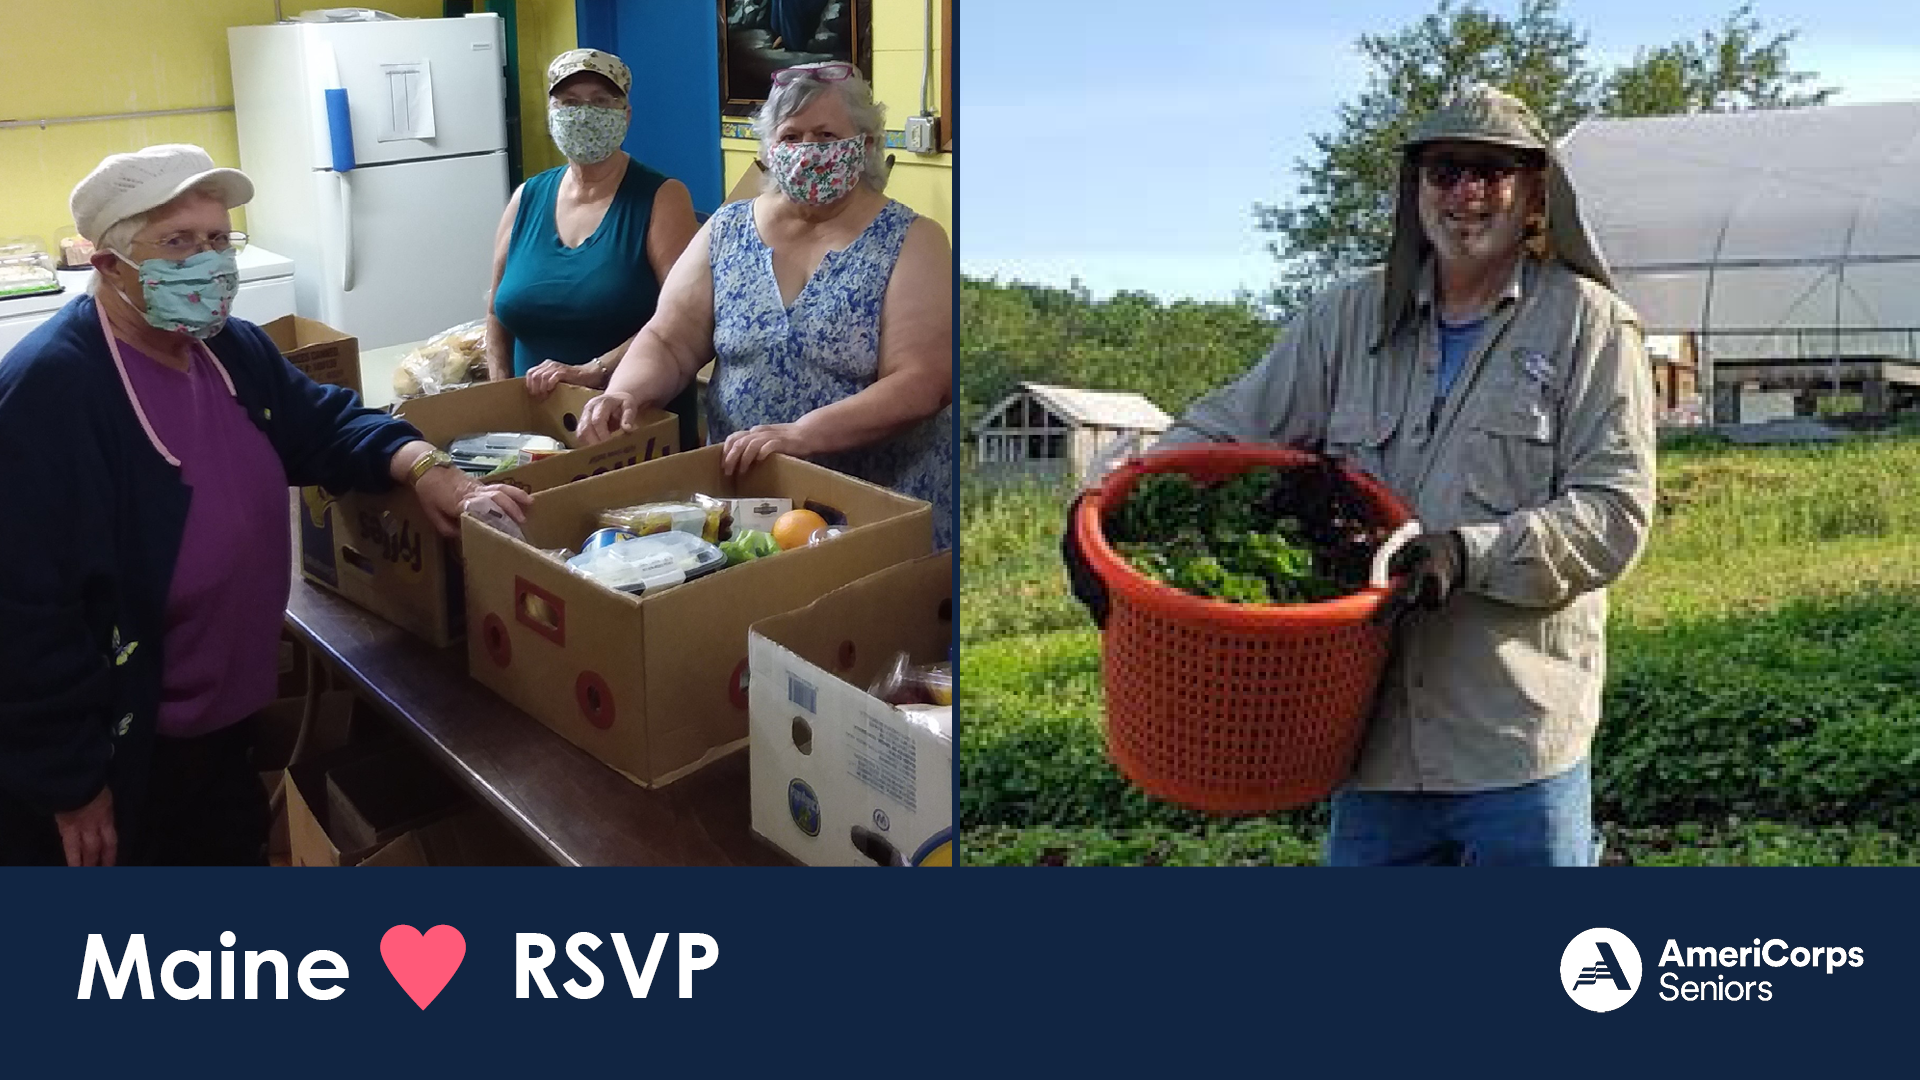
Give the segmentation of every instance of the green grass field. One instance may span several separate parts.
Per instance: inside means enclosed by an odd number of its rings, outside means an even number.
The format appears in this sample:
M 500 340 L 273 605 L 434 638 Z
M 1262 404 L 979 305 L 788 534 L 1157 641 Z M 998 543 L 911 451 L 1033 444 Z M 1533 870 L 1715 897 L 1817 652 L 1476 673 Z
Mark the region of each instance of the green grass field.
M 1689 438 L 1662 451 L 1659 514 L 1647 556 L 1614 590 L 1605 714 L 1595 748 L 1595 815 L 1607 837 L 1607 863 L 1644 865 L 1920 864 L 1920 811 L 1909 795 L 1920 752 L 1920 441 L 1910 430 L 1824 446 L 1743 448 Z M 1098 637 L 1066 588 L 1057 550 L 1067 491 L 1031 487 L 999 489 L 973 484 L 962 492 L 962 852 L 969 864 L 1310 864 L 1317 861 L 1325 825 L 1324 807 L 1261 819 L 1212 819 L 1148 799 L 1120 777 L 1104 756 Z

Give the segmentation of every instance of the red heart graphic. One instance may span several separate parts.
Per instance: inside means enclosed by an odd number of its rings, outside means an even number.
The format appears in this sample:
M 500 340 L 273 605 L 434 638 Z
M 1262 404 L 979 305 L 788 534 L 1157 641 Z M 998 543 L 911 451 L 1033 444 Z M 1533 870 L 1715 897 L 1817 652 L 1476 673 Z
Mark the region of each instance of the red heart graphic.
M 423 935 L 412 926 L 403 924 L 391 928 L 382 936 L 381 955 L 389 970 L 400 986 L 422 1010 L 426 1009 L 452 978 L 463 961 L 466 947 L 463 935 L 454 927 L 442 924 L 434 926 Z

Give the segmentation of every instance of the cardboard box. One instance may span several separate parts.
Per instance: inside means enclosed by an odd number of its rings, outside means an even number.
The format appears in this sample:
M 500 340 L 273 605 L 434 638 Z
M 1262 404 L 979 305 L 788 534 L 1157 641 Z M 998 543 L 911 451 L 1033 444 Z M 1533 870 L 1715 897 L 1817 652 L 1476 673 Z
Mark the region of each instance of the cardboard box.
M 290 314 L 261 325 L 263 329 L 292 364 L 317 383 L 344 386 L 362 394 L 357 338 L 342 333 L 321 322 Z
M 464 632 L 464 597 L 459 548 L 437 536 L 411 491 L 400 488 L 381 494 L 350 493 L 336 498 L 318 487 L 302 489 L 298 531 L 303 575 L 439 647 L 450 645 Z M 574 433 L 581 410 L 597 391 L 565 384 L 541 402 L 526 393 L 524 379 L 484 384 L 410 400 L 394 412 L 415 425 L 427 440 L 443 448 L 462 436 L 490 431 L 522 431 L 554 436 L 573 450 L 490 477 L 534 492 L 669 454 L 678 449 L 678 418 L 658 410 L 644 416 L 634 432 L 591 447 L 580 447 Z
M 359 866 L 531 866 L 552 864 L 531 843 L 515 832 L 498 816 L 479 806 L 475 806 L 404 834 L 361 861 Z
M 302 722 L 305 718 L 306 698 L 284 696 L 259 713 L 252 762 L 271 800 L 284 784 L 286 770 L 298 748 L 303 758 L 312 758 L 331 753 L 346 745 L 354 706 L 353 694 L 347 691 L 323 691 L 306 731 L 304 744 L 300 743 Z M 286 801 L 284 795 L 274 806 L 269 838 L 269 855 L 284 856 L 291 851 Z
M 721 473 L 722 448 L 715 445 L 536 494 L 525 525 L 528 542 L 516 541 L 475 521 L 464 522 L 470 671 L 476 679 L 563 736 L 641 784 L 664 785 L 741 746 L 747 734 L 747 641 L 751 623 L 803 605 L 879 569 L 931 551 L 931 511 L 927 504 L 795 458 L 776 456 L 731 479 Z M 535 549 L 571 548 L 592 532 L 601 509 L 692 494 L 725 498 L 767 496 L 824 502 L 844 512 L 852 528 L 831 541 L 754 560 L 642 598 L 615 591 L 578 575 Z
M 493 814 L 453 788 L 451 802 L 439 797 L 416 799 L 407 794 L 419 788 L 450 788 L 451 782 L 419 753 L 401 743 L 374 747 L 350 746 L 292 765 L 286 771 L 285 788 L 292 866 L 461 865 L 536 865 L 546 861 Z M 329 796 L 331 791 L 361 792 L 350 813 L 362 818 L 369 832 L 386 838 L 370 842 L 342 834 L 338 806 Z M 411 818 L 409 826 L 399 826 L 398 818 Z M 420 808 L 428 803 L 436 804 L 429 812 Z
M 828 594 L 805 607 L 754 623 L 750 647 L 750 786 L 752 830 L 809 866 L 952 865 L 952 711 L 894 707 L 866 692 L 902 650 L 918 665 L 948 661 L 954 633 L 952 552 L 942 552 L 880 571 Z M 948 725 L 944 733 L 937 728 L 942 712 Z
M 355 866 L 373 851 L 344 849 L 331 837 L 325 778 L 331 768 L 356 760 L 369 752 L 365 748 L 350 746 L 288 766 L 285 772 L 284 793 L 290 838 L 291 866 Z
M 766 180 L 766 169 L 756 157 L 742 174 L 728 194 L 723 202 L 732 202 L 755 197 L 765 190 Z
M 343 850 L 368 850 L 385 844 L 403 834 L 454 813 L 470 800 L 451 778 L 404 745 L 396 745 L 330 770 L 325 781 L 330 835 Z

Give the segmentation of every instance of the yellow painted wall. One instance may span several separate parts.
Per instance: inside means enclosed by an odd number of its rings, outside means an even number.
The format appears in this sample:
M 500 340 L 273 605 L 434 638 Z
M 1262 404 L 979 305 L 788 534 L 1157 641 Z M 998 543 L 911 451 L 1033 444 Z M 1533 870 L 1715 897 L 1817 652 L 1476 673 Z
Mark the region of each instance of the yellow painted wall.
M 932 33 L 932 52 L 928 78 L 929 109 L 940 113 L 940 68 L 943 48 L 939 0 L 875 0 L 873 14 L 873 80 L 876 99 L 886 107 L 886 128 L 891 131 L 900 131 L 906 118 L 919 112 L 924 33 Z M 953 153 L 917 154 L 899 148 L 888 151 L 896 157 L 886 193 L 923 215 L 938 220 L 952 240 Z M 722 138 L 726 190 L 731 191 L 749 167 L 759 148 L 753 139 Z M 727 122 L 745 119 L 728 117 Z
M 239 165 L 225 28 L 272 22 L 274 0 L 0 0 L 0 119 L 26 120 L 172 109 L 219 107 L 229 111 L 180 116 L 0 129 L 0 238 L 26 234 L 50 242 L 71 225 L 66 200 L 74 184 L 107 155 L 167 141 L 203 145 L 219 165 Z M 929 87 L 930 104 L 939 110 L 940 4 L 913 0 L 875 0 L 873 81 L 892 131 L 918 110 L 923 32 L 932 31 L 934 51 Z M 563 162 L 545 130 L 545 63 L 577 42 L 573 0 L 519 0 L 523 158 L 527 175 Z M 952 153 L 917 155 L 898 148 L 888 193 L 952 230 Z M 752 139 L 722 139 L 726 188 L 732 189 L 758 149 Z M 407 17 L 438 17 L 443 0 L 383 0 L 373 7 Z M 322 4 L 282 0 L 282 10 L 291 13 Z M 922 13 L 932 10 L 923 31 Z
M 182 116 L 0 129 L 0 237 L 32 235 L 48 242 L 72 225 L 66 202 L 72 187 L 106 155 L 169 141 L 203 145 L 219 165 L 239 166 L 226 27 L 274 22 L 274 0 L 0 0 L 0 118 L 25 120 L 186 108 L 225 107 L 228 111 Z M 545 129 L 545 63 L 575 43 L 574 0 L 519 0 L 525 167 L 531 173 L 561 162 Z M 405 17 L 440 17 L 443 0 L 374 0 L 363 5 Z M 313 0 L 281 0 L 285 14 L 334 5 Z M 244 210 L 235 219 L 244 228 Z
M 575 0 L 518 0 L 517 9 L 519 48 L 518 65 L 520 84 L 523 176 L 530 176 L 565 163 L 564 157 L 553 143 L 547 125 L 546 69 L 552 59 L 561 53 L 577 47 Z

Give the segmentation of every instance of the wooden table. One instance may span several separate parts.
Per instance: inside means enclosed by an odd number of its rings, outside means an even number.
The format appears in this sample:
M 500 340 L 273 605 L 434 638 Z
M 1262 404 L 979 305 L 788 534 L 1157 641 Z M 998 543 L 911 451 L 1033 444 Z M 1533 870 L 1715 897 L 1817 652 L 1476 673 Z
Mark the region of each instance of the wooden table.
M 791 860 L 750 832 L 747 752 L 740 751 L 662 789 L 641 788 L 468 677 L 465 645 L 438 650 L 352 604 L 301 579 L 296 570 L 287 613 L 287 624 L 301 642 L 346 676 L 360 696 L 389 717 L 475 795 L 560 865 L 785 865 Z

